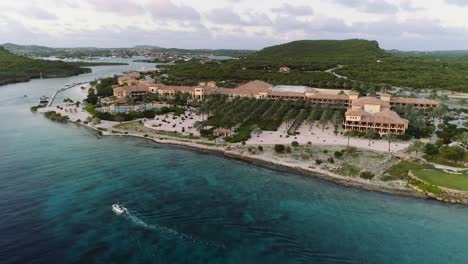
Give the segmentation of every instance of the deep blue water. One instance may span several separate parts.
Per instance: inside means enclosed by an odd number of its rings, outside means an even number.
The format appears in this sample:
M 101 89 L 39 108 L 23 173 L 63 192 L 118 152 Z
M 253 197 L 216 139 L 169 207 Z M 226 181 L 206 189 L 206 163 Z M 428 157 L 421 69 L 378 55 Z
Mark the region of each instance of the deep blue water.
M 435 263 L 468 263 L 468 207 L 442 204 L 434 201 L 395 196 L 342 187 L 309 177 L 257 167 L 242 162 L 175 147 L 160 145 L 137 139 L 112 137 L 99 138 L 93 132 L 75 125 L 53 123 L 28 110 L 42 94 L 50 95 L 65 84 L 120 72 L 124 67 L 95 67 L 95 73 L 60 79 L 39 80 L 0 87 L 0 263 Z M 130 211 L 128 216 L 116 216 L 111 210 L 111 204 L 117 201 L 123 202 Z M 78 87 L 65 93 L 61 97 L 81 98 L 85 95 Z M 25 91 L 30 97 L 23 98 Z

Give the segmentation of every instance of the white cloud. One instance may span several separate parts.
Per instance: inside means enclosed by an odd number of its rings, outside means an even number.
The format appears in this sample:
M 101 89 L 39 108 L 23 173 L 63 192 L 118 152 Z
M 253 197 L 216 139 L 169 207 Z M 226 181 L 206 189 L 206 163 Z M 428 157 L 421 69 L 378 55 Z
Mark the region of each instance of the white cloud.
M 13 42 L 57 46 L 128 46 L 138 44 L 150 44 L 170 47 L 241 48 L 259 48 L 281 42 L 307 38 L 318 39 L 328 38 L 341 39 L 358 37 L 378 40 L 383 47 L 415 50 L 459 48 L 468 41 L 468 2 L 459 0 L 337 0 L 330 1 L 316 0 L 292 0 L 287 2 L 280 0 L 258 0 L 254 1 L 212 0 L 201 1 L 193 0 L 16 0 L 14 1 L 0 1 L 0 42 Z
M 285 2 L 282 6 L 273 8 L 271 10 L 276 13 L 281 15 L 282 14 L 292 16 L 310 16 L 314 14 L 314 11 L 311 6 L 305 5 L 300 5 L 296 6 L 286 3 Z

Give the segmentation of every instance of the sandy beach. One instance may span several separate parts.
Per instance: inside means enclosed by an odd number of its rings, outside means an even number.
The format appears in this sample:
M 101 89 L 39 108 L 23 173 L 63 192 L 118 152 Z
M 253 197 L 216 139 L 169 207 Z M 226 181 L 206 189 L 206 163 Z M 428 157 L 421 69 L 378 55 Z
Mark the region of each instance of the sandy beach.
M 263 131 L 258 136 L 254 135 L 245 143 L 254 145 L 263 144 L 281 144 L 290 145 L 293 141 L 297 141 L 300 144 L 306 144 L 310 142 L 313 145 L 332 145 L 347 146 L 348 138 L 344 136 L 335 134 L 331 125 L 327 127 L 322 131 L 322 129 L 318 124 L 311 127 L 310 131 L 308 125 L 302 125 L 298 130 L 299 134 L 294 136 L 287 136 L 287 128 L 284 124 L 276 131 Z M 349 142 L 349 146 L 377 151 L 388 152 L 388 141 L 382 140 L 371 140 L 370 145 L 368 139 L 350 138 Z M 410 145 L 406 142 L 391 142 L 391 152 L 395 153 L 405 149 Z

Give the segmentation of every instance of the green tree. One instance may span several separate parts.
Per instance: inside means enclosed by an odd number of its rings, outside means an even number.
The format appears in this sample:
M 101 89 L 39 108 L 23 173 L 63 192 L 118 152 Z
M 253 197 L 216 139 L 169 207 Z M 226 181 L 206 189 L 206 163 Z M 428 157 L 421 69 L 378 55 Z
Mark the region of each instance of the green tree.
M 434 117 L 440 119 L 444 117 L 447 114 L 449 109 L 448 108 L 446 105 L 440 105 L 431 111 L 433 111 L 433 113 L 432 113 Z
M 415 157 L 417 157 L 419 152 L 423 151 L 425 146 L 424 145 L 420 140 L 414 140 L 416 141 L 412 142 L 409 148 L 409 151 L 415 153 Z
M 257 125 L 255 124 L 251 126 L 251 130 L 253 134 L 255 134 L 258 138 L 259 136 L 262 132 L 261 128 Z
M 374 139 L 378 137 L 378 133 L 374 130 L 370 129 L 366 131 L 364 137 L 365 135 L 365 138 L 369 139 L 368 144 L 369 147 L 373 138 Z
M 284 121 L 286 125 L 285 131 L 287 131 L 289 128 L 296 115 L 296 111 L 294 109 L 290 109 L 285 115 L 283 119 L 283 123 Z
M 429 143 L 424 146 L 424 153 L 427 155 L 431 156 L 435 156 L 439 154 L 439 147 L 435 146 L 437 145 L 431 144 Z
M 285 152 L 286 147 L 284 145 L 280 144 L 276 144 L 274 147 L 274 151 L 277 153 L 281 154 Z
M 135 101 L 132 96 L 126 96 L 126 101 L 127 103 L 131 108 L 133 110 L 135 102 Z
M 333 115 L 331 120 L 334 126 L 335 130 L 337 130 L 339 126 L 343 123 L 343 117 L 340 111 L 335 110 L 335 111 Z
M 452 124 L 445 123 L 440 125 L 441 129 L 442 130 L 437 131 L 436 133 L 438 137 L 442 140 L 443 144 L 447 145 L 451 143 L 453 138 L 459 133 L 459 130 L 458 130 L 456 125 Z
M 314 111 L 316 111 L 314 108 L 307 117 L 306 119 L 306 123 L 307 123 L 309 127 L 309 130 L 310 132 L 315 121 L 315 116 Z
M 327 110 L 325 110 L 322 114 L 319 121 L 319 125 L 320 123 L 322 127 L 322 131 L 324 131 L 325 127 L 328 123 L 330 121 L 329 118 L 330 114 L 329 116 L 329 111 Z
M 86 99 L 85 100 L 88 104 L 92 105 L 96 105 L 98 101 L 98 97 L 95 92 L 95 89 L 91 88 L 89 89 L 88 90 L 88 94 Z
M 389 133 L 384 136 L 384 137 L 388 142 L 388 150 L 390 153 L 391 149 L 391 142 L 395 141 L 397 137 L 396 136 L 396 135 L 392 133 Z
M 457 163 L 463 160 L 464 159 L 465 151 L 463 148 L 456 146 L 450 147 L 446 146 L 442 146 L 440 150 L 441 155 L 448 160 L 449 160 L 453 161 Z

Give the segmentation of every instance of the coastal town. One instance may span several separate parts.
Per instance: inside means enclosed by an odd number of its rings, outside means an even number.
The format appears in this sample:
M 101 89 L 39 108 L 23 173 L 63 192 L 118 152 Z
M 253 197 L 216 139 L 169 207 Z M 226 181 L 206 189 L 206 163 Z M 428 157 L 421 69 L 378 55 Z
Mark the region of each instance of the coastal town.
M 441 135 L 450 129 L 440 123 L 448 114 L 448 109 L 438 100 L 422 98 L 396 96 L 381 92 L 377 96 L 361 95 L 354 90 L 330 89 L 290 85 L 273 85 L 264 81 L 253 80 L 231 88 L 218 87 L 214 81 L 205 81 L 193 86 L 177 86 L 156 82 L 147 76 L 153 72 L 140 72 L 128 72 L 120 76 L 112 77 L 111 92 L 108 96 L 96 96 L 97 84 L 110 81 L 102 80 L 89 85 L 87 99 L 82 102 L 69 102 L 65 104 L 40 108 L 40 112 L 49 113 L 53 112 L 61 117 L 97 130 L 100 135 L 135 136 L 153 140 L 159 143 L 174 144 L 202 150 L 220 152 L 227 156 L 274 167 L 284 167 L 322 177 L 347 185 L 352 185 L 374 190 L 413 195 L 425 195 L 450 202 L 468 202 L 468 196 L 455 189 L 446 188 L 413 175 L 418 172 L 400 166 L 416 167 L 423 173 L 429 169 L 440 175 L 458 175 L 466 172 L 466 151 L 462 152 L 458 162 L 447 159 L 438 165 L 437 160 L 444 160 L 441 154 L 434 155 L 433 159 L 423 153 L 431 148 L 455 151 L 466 147 L 466 132 L 456 136 L 446 148 L 437 137 L 435 127 L 427 133 L 416 134 L 413 124 L 403 116 L 410 112 L 422 113 L 424 123 L 438 122 Z M 90 95 L 97 100 L 91 103 Z M 407 170 L 402 175 L 400 169 Z M 413 119 L 416 123 L 421 120 Z

